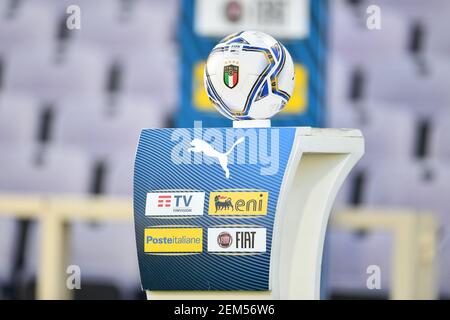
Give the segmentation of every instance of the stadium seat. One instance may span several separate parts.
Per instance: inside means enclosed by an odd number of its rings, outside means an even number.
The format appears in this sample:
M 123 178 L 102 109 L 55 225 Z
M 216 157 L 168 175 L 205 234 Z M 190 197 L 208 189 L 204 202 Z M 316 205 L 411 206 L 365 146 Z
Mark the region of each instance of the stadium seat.
M 105 180 L 105 194 L 115 196 L 119 196 L 123 197 L 126 196 L 131 197 L 133 192 L 133 183 L 134 161 L 134 154 L 128 154 L 118 153 L 120 154 L 113 155 L 108 158 L 106 166 L 107 168 L 107 174 Z
M 450 104 L 450 94 L 447 84 L 450 80 L 450 64 L 447 60 L 441 59 L 434 59 L 427 64 L 425 74 L 421 73 L 420 69 L 409 60 L 400 58 L 395 60 L 390 60 L 373 67 L 368 80 L 367 94 L 367 98 L 371 100 L 379 100 L 391 103 L 411 106 L 411 111 L 424 116 L 429 116 L 436 112 L 445 108 Z
M 349 286 L 352 287 L 357 286 L 359 282 L 357 278 L 362 279 L 364 272 L 364 268 L 362 265 L 362 253 L 359 249 L 357 240 L 352 232 L 346 232 L 345 230 L 333 229 L 329 228 L 329 246 L 328 250 L 329 254 L 329 286 L 332 291 L 337 290 L 346 290 Z M 352 259 L 348 259 L 350 251 Z M 359 274 L 359 277 L 354 276 Z
M 391 273 L 392 240 L 392 234 L 385 231 L 376 231 L 362 234 L 346 229 L 337 228 L 330 230 L 329 237 L 329 250 L 330 254 L 329 261 L 329 286 L 333 294 L 347 294 L 351 293 L 355 295 L 359 294 L 370 295 L 366 284 L 368 277 L 367 268 L 372 265 L 380 267 L 382 275 L 381 280 L 381 291 L 376 290 L 374 294 L 386 296 L 390 287 Z
M 450 290 L 447 272 L 450 261 L 449 257 L 450 249 L 450 215 L 448 209 L 447 191 L 450 187 L 450 171 L 448 165 L 444 163 L 393 160 L 380 158 L 375 166 L 371 160 L 372 165 L 366 168 L 366 179 L 362 205 L 380 209 L 386 208 L 393 209 L 397 208 L 417 210 L 418 214 L 422 211 L 430 211 L 435 213 L 441 231 L 438 244 L 439 276 L 440 291 L 448 294 Z M 391 268 L 391 256 L 387 253 L 392 246 L 392 237 L 388 234 L 380 234 L 373 238 L 372 232 L 362 238 L 359 250 L 353 247 L 352 252 L 362 252 L 359 262 L 366 266 L 372 264 L 383 266 L 383 285 L 385 289 L 390 280 Z M 345 288 L 355 282 L 345 277 L 344 270 L 352 270 L 349 277 L 353 276 L 357 279 L 361 274 L 352 269 L 353 258 L 350 262 L 340 258 L 348 247 L 347 241 L 351 242 L 355 247 L 358 238 L 345 239 L 351 235 L 343 235 L 335 238 L 335 242 L 332 241 L 330 265 L 331 274 L 330 279 L 337 279 L 330 282 L 339 289 Z M 364 289 L 364 283 L 360 284 L 360 289 Z
M 366 272 L 369 265 L 377 265 L 382 269 L 381 290 L 373 293 L 373 298 L 382 298 L 387 296 L 391 281 L 390 272 L 391 272 L 392 236 L 389 232 L 379 231 L 373 231 L 367 232 L 363 230 L 358 231 L 339 228 L 328 228 L 330 235 L 329 241 L 330 245 L 329 271 L 330 287 L 333 295 L 340 296 L 352 295 L 355 296 L 361 295 L 371 297 L 371 292 L 367 291 L 366 283 L 368 275 Z M 335 210 L 332 214 L 336 214 L 342 209 L 362 206 L 364 208 L 366 204 L 367 181 L 370 176 L 371 170 L 380 158 L 373 159 L 364 156 L 347 178 L 339 193 L 335 202 Z
M 355 79 L 354 74 L 357 68 L 340 57 L 335 54 L 330 56 L 328 67 L 329 69 L 327 87 L 328 91 L 327 98 L 327 104 L 328 108 L 327 117 L 327 126 L 334 127 L 341 127 L 348 124 L 355 111 L 354 105 L 359 93 L 352 92 L 359 88 L 353 88 Z
M 449 132 L 450 128 L 450 112 L 445 112 L 436 114 L 436 116 L 432 118 L 432 122 L 430 140 L 430 147 L 429 151 L 430 153 L 430 157 L 436 160 L 446 161 L 450 161 L 450 136 Z
M 426 209 L 429 208 L 438 214 L 438 220 L 450 233 L 450 212 L 448 204 L 447 191 L 450 190 L 450 167 L 448 162 L 430 160 L 426 164 L 425 169 L 425 181 L 422 186 L 422 190 L 423 196 L 418 198 L 421 199 L 420 208 Z
M 140 53 L 131 55 L 123 63 L 123 93 L 132 96 L 147 96 L 162 103 L 160 107 L 172 113 L 176 107 L 178 87 L 177 75 L 178 66 L 175 52 L 168 54 L 166 49 L 162 55 L 162 51 L 153 53 L 152 56 Z
M 363 132 L 366 142 L 366 153 L 365 159 L 387 156 L 391 158 L 413 158 L 416 143 L 417 119 L 415 115 L 408 111 L 406 107 L 400 105 L 371 101 L 366 101 L 353 106 L 351 103 L 337 103 L 334 107 L 335 118 L 332 124 L 335 127 L 358 128 Z
M 450 225 L 450 215 L 448 212 L 448 202 L 446 193 L 449 187 L 450 175 L 450 171 L 445 163 L 430 161 L 425 162 L 413 161 L 391 161 L 393 162 L 380 161 L 378 166 L 370 169 L 366 185 L 364 204 L 370 206 L 397 207 L 409 208 L 417 210 L 432 211 L 435 213 L 439 223 L 443 225 Z
M 30 144 L 34 142 L 37 137 L 37 113 L 36 102 L 31 99 L 22 96 L 4 95 L 0 95 L 0 146 L 22 144 Z
M 123 101 L 114 106 L 99 108 L 95 106 L 78 109 L 74 108 L 62 108 L 55 121 L 54 134 L 54 144 L 62 146 L 71 146 L 80 148 L 92 156 L 99 159 L 120 151 L 134 154 L 137 144 L 140 132 L 144 127 L 161 127 L 164 122 L 164 115 L 160 108 L 158 108 L 150 101 L 146 101 L 137 103 L 131 102 L 127 103 Z
M 422 0 L 401 1 L 377 0 L 385 10 L 394 11 L 400 14 L 409 20 L 411 31 L 416 25 L 420 25 L 421 48 L 425 61 L 432 61 L 435 57 L 446 56 L 450 53 L 450 41 L 446 31 L 448 28 L 448 13 L 450 9 L 450 3 L 445 0 L 434 0 L 426 5 Z
M 70 263 L 77 265 L 81 268 L 83 279 L 90 279 L 99 282 L 106 282 L 116 285 L 125 294 L 130 293 L 140 286 L 139 272 L 137 261 L 135 238 L 133 222 L 108 222 L 92 225 L 80 222 L 73 222 L 71 225 L 71 254 Z
M 390 161 L 390 159 L 382 160 L 384 158 L 379 158 L 378 165 L 370 167 L 367 173 L 368 177 L 365 190 L 364 204 L 370 206 L 396 207 L 417 208 L 419 204 L 419 200 L 420 194 L 416 194 L 422 183 L 423 174 L 422 167 L 419 162 L 405 159 L 398 161 Z M 411 197 L 412 194 L 417 196 Z
M 333 20 L 330 30 L 331 34 L 331 47 L 349 60 L 356 63 L 369 63 L 368 60 L 372 61 L 383 61 L 390 58 L 403 55 L 407 52 L 407 42 L 409 31 L 409 25 L 402 16 L 393 11 L 385 10 L 381 10 L 381 30 L 369 30 L 366 25 L 367 16 L 366 9 L 372 3 L 362 4 L 358 7 L 349 5 L 349 2 L 337 1 L 331 1 Z
M 135 239 L 133 221 L 128 222 L 108 222 L 92 225 L 87 223 L 75 222 L 71 224 L 71 258 L 70 263 L 77 265 L 81 268 L 84 281 L 89 281 L 97 283 L 108 283 L 118 288 L 121 296 L 130 298 L 132 294 L 140 285 L 135 246 Z M 104 195 L 118 197 L 131 200 L 134 159 L 134 152 L 119 152 L 118 154 L 109 156 L 106 161 L 106 172 L 104 182 Z
M 364 157 L 355 167 L 350 173 L 344 182 L 336 197 L 334 208 L 338 210 L 343 208 L 359 206 L 363 199 L 363 195 L 366 177 L 366 171 L 370 161 L 364 161 Z
M 445 16 L 437 21 L 431 20 L 431 22 L 427 21 L 428 22 L 427 29 L 428 35 L 425 41 L 426 48 L 425 48 L 430 58 L 432 58 L 439 55 L 447 57 L 450 55 L 450 40 L 447 35 L 446 30 L 448 30 L 448 17 Z M 450 10 L 449 2 L 446 2 L 448 8 L 447 11 Z
M 13 56 L 7 61 L 4 79 L 5 90 L 16 93 L 29 95 L 44 101 L 56 102 L 60 100 L 75 99 L 82 97 L 95 96 L 105 91 L 107 71 L 106 66 L 101 57 L 97 52 L 85 48 L 79 51 L 68 51 L 62 61 L 59 61 L 55 52 L 49 48 L 42 49 L 30 48 L 30 50 L 25 51 Z
M 371 206 L 396 207 L 410 208 L 417 210 L 430 211 L 436 214 L 437 221 L 440 229 L 438 243 L 439 277 L 439 281 L 441 292 L 450 293 L 449 277 L 446 271 L 450 265 L 450 243 L 449 239 L 450 235 L 450 213 L 448 207 L 448 191 L 450 187 L 450 171 L 448 164 L 439 162 L 432 161 L 425 163 L 401 163 L 373 168 L 373 173 L 367 185 L 367 193 L 366 204 Z
M 387 10 L 394 10 L 403 15 L 412 19 L 416 18 L 429 19 L 431 20 L 436 19 L 445 19 L 447 13 L 450 8 L 450 3 L 446 0 L 433 0 L 433 2 L 429 4 L 424 5 L 424 1 L 420 0 L 395 1 L 387 0 L 379 0 L 371 1 L 376 3 Z
M 56 21 L 45 8 L 31 1 L 28 5 L 20 5 L 19 1 L 15 1 L 19 4 L 16 10 L 11 9 L 11 1 L 1 1 L 0 12 L 0 56 L 11 56 L 30 48 L 44 47 L 51 47 L 56 34 Z
M 82 114 L 75 108 L 68 106 L 61 108 L 62 116 L 56 130 L 57 143 L 73 145 L 89 150 L 94 156 L 105 157 L 106 166 L 105 185 L 104 194 L 113 196 L 130 197 L 132 190 L 132 178 L 134 163 L 134 155 L 140 131 L 143 127 L 161 126 L 161 109 L 152 105 L 150 100 L 148 104 L 119 95 L 116 107 L 110 106 L 112 114 L 108 115 L 107 109 L 94 106 L 84 108 Z M 134 227 L 132 223 L 104 223 L 93 225 L 75 222 L 71 224 L 71 263 L 80 266 L 83 273 L 83 278 L 93 281 L 110 283 L 118 287 L 121 293 L 130 297 L 134 290 L 139 287 L 139 280 L 135 247 Z M 88 129 L 80 131 L 80 124 L 73 121 L 76 113 L 78 118 Z
M 423 26 L 423 39 L 424 49 L 427 55 L 427 59 L 433 59 L 434 55 L 441 53 L 448 53 L 450 48 L 448 38 L 445 33 L 448 28 L 448 17 L 447 13 L 450 9 L 450 3 L 446 0 L 435 0 L 426 4 L 421 0 L 396 1 L 386 0 L 367 0 L 355 1 L 337 0 L 333 2 L 336 12 L 351 14 L 358 16 L 363 15 L 366 8 L 370 5 L 378 5 L 381 9 L 382 25 L 384 26 L 384 17 L 387 12 L 389 16 L 401 16 L 409 29 L 408 42 L 411 40 L 413 26 L 418 23 Z M 393 30 L 392 25 L 389 25 L 389 31 Z M 334 20 L 337 25 L 341 20 Z
M 104 56 L 109 58 L 109 62 L 118 59 L 126 59 L 130 52 L 145 52 L 150 55 L 153 51 L 158 50 L 162 51 L 169 46 L 173 45 L 174 34 L 173 15 L 169 6 L 154 4 L 148 7 L 144 1 L 138 1 L 127 10 L 120 6 L 121 1 L 117 1 L 107 6 L 102 6 L 102 10 L 87 10 L 83 11 L 83 27 L 74 34 L 74 39 L 75 45 L 81 44 L 95 46 L 104 52 Z M 134 2 L 129 2 L 130 6 Z
M 414 156 L 414 152 L 416 133 L 416 119 L 414 114 L 397 105 L 378 103 L 373 102 L 368 104 L 365 108 L 362 121 L 358 126 L 364 134 L 366 141 L 366 158 L 389 157 L 389 159 L 396 159 L 398 158 L 409 159 Z
M 8 285 L 11 280 L 11 275 L 13 268 L 13 251 L 15 246 L 14 244 L 16 231 L 15 226 L 16 228 L 14 216 L 8 217 L 2 216 L 0 219 L 0 299 L 2 299 L 2 292 L 6 285 Z
M 90 162 L 88 158 L 74 149 L 64 148 L 49 148 L 38 150 L 33 146 L 22 146 L 9 149 L 1 148 L 0 167 L 0 192 L 4 194 L 12 193 L 31 194 L 73 194 L 80 195 L 88 193 L 90 174 Z M 30 281 L 36 272 L 38 263 L 40 229 L 39 225 L 33 224 L 28 235 L 25 250 L 25 260 L 24 281 Z
M 450 225 L 446 225 L 443 229 L 441 229 L 438 246 L 437 256 L 439 260 L 438 273 L 439 271 L 439 285 L 440 291 L 443 296 L 450 296 L 450 274 L 446 271 L 450 269 Z
M 35 2 L 42 6 L 46 6 L 46 9 L 49 10 L 61 12 L 65 12 L 68 6 L 73 5 L 78 5 L 83 12 L 84 10 L 89 11 L 99 11 L 104 10 L 107 8 L 111 8 L 118 9 L 118 4 L 121 0 L 97 0 L 93 1 L 89 0 L 59 0 L 55 2 L 54 0 L 21 0 L 26 3 L 31 2 Z
M 68 148 L 52 148 L 40 150 L 35 146 L 29 146 L 21 145 L 20 147 L 6 148 L 1 148 L 0 167 L 0 192 L 7 192 L 34 193 L 45 194 L 64 193 L 83 194 L 88 192 L 90 169 L 90 162 L 88 158 L 77 150 Z
M 347 62 L 338 55 L 336 54 L 331 54 L 328 63 L 328 80 L 327 84 L 329 105 L 333 108 L 333 103 L 348 97 L 350 89 L 349 88 L 349 84 L 351 81 L 351 74 L 352 68 L 351 64 Z

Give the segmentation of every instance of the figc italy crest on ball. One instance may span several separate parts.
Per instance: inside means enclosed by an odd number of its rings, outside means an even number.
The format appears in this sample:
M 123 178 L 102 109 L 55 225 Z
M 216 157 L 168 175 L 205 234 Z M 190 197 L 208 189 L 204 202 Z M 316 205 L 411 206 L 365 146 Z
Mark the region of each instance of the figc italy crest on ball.
M 220 113 L 233 120 L 269 119 L 281 110 L 289 100 L 294 88 L 294 66 L 293 61 L 289 53 L 283 45 L 272 37 L 264 33 L 255 31 L 245 31 L 228 36 L 219 42 L 212 50 L 205 65 L 204 76 L 205 88 L 210 99 Z

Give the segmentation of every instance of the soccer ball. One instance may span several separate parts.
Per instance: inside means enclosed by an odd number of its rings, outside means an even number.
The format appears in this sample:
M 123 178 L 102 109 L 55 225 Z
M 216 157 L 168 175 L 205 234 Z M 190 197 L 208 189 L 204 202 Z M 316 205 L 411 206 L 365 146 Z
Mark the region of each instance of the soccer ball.
M 286 48 L 279 42 L 272 37 L 264 33 L 255 31 L 245 31 L 230 35 L 219 42 L 211 51 L 204 68 L 204 82 L 207 94 L 214 105 L 221 114 L 233 120 L 269 119 L 281 110 L 289 100 L 294 88 L 294 66 L 292 58 Z

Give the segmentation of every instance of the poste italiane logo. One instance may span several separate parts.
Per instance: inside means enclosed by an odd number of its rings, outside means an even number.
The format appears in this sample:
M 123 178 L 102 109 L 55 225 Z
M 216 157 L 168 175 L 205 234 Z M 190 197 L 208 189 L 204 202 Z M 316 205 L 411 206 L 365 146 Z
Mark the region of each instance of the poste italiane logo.
M 194 216 L 203 215 L 204 202 L 205 192 L 184 192 L 159 191 L 147 193 L 145 216 Z
M 202 252 L 203 240 L 203 228 L 171 227 L 153 227 L 151 228 L 146 228 L 144 232 L 144 252 L 149 253 L 195 253 Z
M 210 192 L 208 212 L 209 215 L 240 215 L 244 216 L 261 215 L 267 215 L 268 197 L 268 192 L 264 191 L 217 191 L 215 192 Z

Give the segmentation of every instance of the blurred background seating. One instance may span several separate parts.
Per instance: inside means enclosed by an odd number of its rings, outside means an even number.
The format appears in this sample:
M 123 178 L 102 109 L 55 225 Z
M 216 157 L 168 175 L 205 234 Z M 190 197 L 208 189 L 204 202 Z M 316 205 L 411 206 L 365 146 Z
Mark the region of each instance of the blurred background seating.
M 177 113 L 180 77 L 180 66 L 176 27 L 179 20 L 179 0 L 2 0 L 0 4 L 0 193 L 74 194 L 79 196 L 104 195 L 129 198 L 132 194 L 132 174 L 135 149 L 140 130 L 145 127 L 170 127 L 173 114 Z M 434 210 L 440 224 L 439 265 L 440 297 L 450 297 L 450 279 L 449 202 L 446 195 L 450 187 L 450 137 L 447 131 L 450 125 L 450 45 L 448 12 L 450 5 L 447 0 L 374 0 L 331 0 L 330 7 L 327 126 L 361 128 L 366 138 L 366 156 L 347 180 L 337 198 L 335 207 L 404 207 L 416 210 Z M 76 298 L 142 298 L 136 261 L 133 223 L 109 223 L 93 224 L 75 221 L 71 226 L 71 263 L 81 266 L 87 280 L 85 293 L 77 293 Z M 357 232 L 330 230 L 330 297 L 367 297 L 366 266 L 376 264 L 386 271 L 378 297 L 386 297 L 390 282 L 392 235 L 383 231 Z M 0 298 L 34 298 L 33 285 L 36 274 L 39 225 L 32 221 L 1 218 L 0 224 Z M 79 5 L 82 9 L 82 29 L 69 31 L 65 25 L 68 5 Z M 373 3 L 381 7 L 382 30 L 366 29 L 366 8 Z
M 0 193 L 70 194 L 81 196 L 100 194 L 128 197 L 132 194 L 132 176 L 135 149 L 142 127 L 165 127 L 176 107 L 177 93 L 177 52 L 175 34 L 178 1 L 60 0 L 4 0 L 0 5 Z M 142 298 L 136 261 L 133 223 L 105 223 L 94 225 L 75 221 L 70 227 L 71 249 L 70 262 L 80 266 L 85 280 L 84 294 L 77 294 L 76 298 Z M 0 223 L 2 241 L 0 270 L 1 298 L 32 298 L 38 262 L 38 241 L 41 227 L 34 221 L 17 221 L 11 218 L 1 218 Z M 82 29 L 69 31 L 66 27 L 68 5 L 79 5 L 82 9 Z
M 418 211 L 431 210 L 435 213 L 440 226 L 438 258 L 440 297 L 448 297 L 450 289 L 448 278 L 449 251 L 448 236 L 450 203 L 446 198 L 449 168 L 448 135 L 450 95 L 447 87 L 450 82 L 449 43 L 443 33 L 450 26 L 445 13 L 449 5 L 448 1 L 373 1 L 342 1 L 330 2 L 331 14 L 329 68 L 328 77 L 328 125 L 334 127 L 360 127 L 366 138 L 366 154 L 344 184 L 335 203 L 336 208 L 359 206 L 371 208 L 410 208 Z M 330 249 L 329 285 L 333 297 L 352 297 L 387 298 L 392 270 L 390 260 L 393 241 L 391 233 L 373 231 L 352 233 L 340 230 L 330 230 Z M 382 289 L 373 295 L 365 286 L 367 265 L 378 265 L 383 270 Z M 368 30 L 366 26 L 366 10 L 369 5 L 378 5 L 381 10 L 381 30 Z

